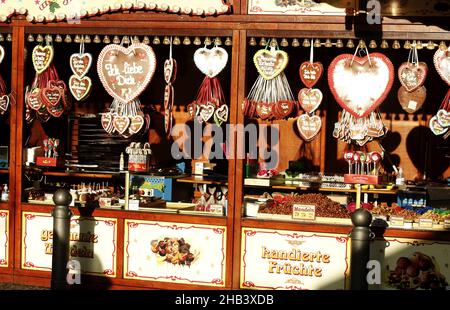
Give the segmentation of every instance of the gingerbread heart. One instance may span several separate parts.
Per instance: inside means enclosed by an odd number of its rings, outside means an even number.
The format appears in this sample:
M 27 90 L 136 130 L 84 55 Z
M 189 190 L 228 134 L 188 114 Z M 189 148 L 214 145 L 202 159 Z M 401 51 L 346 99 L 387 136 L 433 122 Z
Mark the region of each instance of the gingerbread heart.
M 141 130 L 144 126 L 145 122 L 144 118 L 140 115 L 135 115 L 137 116 L 131 117 L 130 116 L 131 122 L 129 126 L 129 131 L 131 134 L 135 134 L 141 131 Z
M 39 74 L 46 70 L 50 65 L 53 59 L 54 54 L 54 50 L 52 46 L 46 45 L 48 46 L 42 46 L 38 45 L 33 49 L 32 56 L 32 62 L 36 72 Z
M 228 54 L 226 50 L 220 47 L 216 47 L 209 49 L 205 48 L 198 48 L 194 54 L 194 61 L 198 69 L 204 74 L 211 78 L 216 76 L 225 68 L 228 61 Z
M 164 64 L 164 77 L 165 81 L 167 84 L 172 83 L 175 81 L 177 72 L 177 63 L 175 59 L 171 58 L 169 59 L 167 59 Z
M 450 111 L 447 111 L 443 109 L 440 109 L 437 113 L 436 115 L 438 123 L 443 127 L 445 128 L 450 127 Z
M 445 127 L 441 126 L 436 115 L 431 118 L 429 123 L 429 127 L 433 133 L 434 134 L 437 136 L 439 136 L 445 134 L 449 129 L 449 127 Z
M 65 112 L 64 105 L 61 103 L 60 103 L 55 106 L 49 105 L 51 106 L 47 106 L 47 110 L 50 115 L 55 117 L 58 118 Z
M 77 101 L 81 101 L 87 97 L 90 93 L 92 86 L 92 81 L 89 77 L 85 76 L 81 78 L 75 75 L 72 75 L 69 80 L 69 87 L 70 91 L 73 96 Z
M 112 121 L 113 119 L 113 115 L 112 117 L 111 113 L 103 113 L 101 117 L 101 124 L 104 130 L 109 133 L 112 133 L 113 129 L 114 129 Z
M 293 112 L 294 108 L 294 103 L 291 101 L 286 101 L 279 101 L 275 104 L 274 108 L 277 112 L 279 120 L 287 117 Z
M 156 58 L 155 54 L 150 46 L 143 44 L 133 44 L 127 48 L 120 45 L 111 44 L 105 47 L 100 53 L 97 64 L 97 68 L 100 79 L 104 87 L 109 94 L 116 99 L 122 102 L 130 102 L 140 95 L 145 89 L 150 82 L 154 74 L 156 67 Z
M 56 87 L 50 88 L 46 87 L 41 90 L 41 99 L 44 105 L 48 107 L 54 107 L 58 106 L 62 98 L 62 92 L 60 88 Z
M 192 103 L 187 106 L 187 110 L 191 118 L 193 119 L 198 115 L 199 109 L 197 104 L 196 103 Z
M 428 67 L 426 63 L 422 62 L 415 64 L 407 62 L 401 65 L 398 70 L 398 77 L 402 85 L 408 92 L 412 92 L 420 88 L 425 82 L 427 75 L 428 71 Z
M 215 107 L 215 105 L 211 103 L 209 103 L 205 105 L 200 105 L 200 116 L 203 121 L 206 122 L 214 115 Z
M 256 105 L 256 112 L 259 117 L 263 120 L 266 120 L 272 117 L 272 106 L 270 103 L 264 102 L 258 102 Z
M 222 105 L 222 106 L 216 109 L 215 114 L 215 119 L 217 118 L 216 124 L 217 122 L 219 126 L 223 123 L 226 122 L 227 122 L 229 114 L 229 110 L 227 105 L 225 104 Z
M 76 54 L 72 54 L 70 58 L 70 66 L 74 75 L 81 79 L 82 78 L 87 74 L 91 67 L 92 63 L 92 55 L 88 53 L 84 53 L 80 54 Z
M 9 95 L 4 95 L 0 97 L 0 113 L 4 113 L 8 110 L 10 102 L 10 98 Z
M 420 109 L 424 103 L 426 99 L 427 92 L 425 86 L 423 86 L 414 91 L 410 92 L 406 90 L 405 86 L 401 86 L 398 92 L 398 99 L 400 103 L 400 104 L 405 111 L 409 113 L 414 113 Z
M 300 90 L 298 97 L 299 103 L 303 109 L 306 113 L 311 113 L 315 111 L 320 105 L 323 99 L 323 95 L 321 91 L 318 89 L 314 89 L 304 88 Z
M 41 92 L 39 88 L 35 88 L 28 92 L 27 95 L 27 105 L 32 109 L 37 111 L 40 110 L 43 105 L 40 95 L 40 91 Z
M 122 116 L 116 115 L 113 118 L 113 126 L 116 131 L 121 135 L 125 133 L 129 127 L 130 125 L 130 118 L 126 116 Z
M 450 86 L 450 46 L 445 50 L 439 48 L 436 52 L 433 59 L 435 67 L 437 71 L 443 80 Z
M 312 63 L 308 61 L 303 63 L 302 63 L 299 70 L 300 74 L 300 78 L 307 88 L 311 88 L 315 86 L 316 84 L 320 79 L 323 73 L 323 66 L 320 62 L 316 62 Z
M 283 72 L 286 67 L 288 63 L 289 58 L 287 53 L 283 51 L 279 50 L 267 50 L 263 49 L 258 51 L 254 56 L 253 60 L 258 72 L 264 79 L 269 80 L 273 79 Z
M 169 110 L 165 110 L 164 116 L 165 122 L 165 131 L 166 133 L 170 133 L 172 126 L 172 112 Z
M 47 84 L 47 87 L 50 88 L 59 88 L 64 91 L 68 90 L 67 89 L 67 87 L 64 81 L 60 80 L 49 80 Z
M 386 98 L 393 85 L 394 79 L 394 67 L 391 61 L 384 55 L 380 53 L 371 53 L 368 57 L 362 58 L 349 54 L 344 54 L 337 57 L 333 60 L 329 67 L 328 74 L 328 80 L 330 88 L 336 100 L 341 107 L 357 118 L 361 118 L 367 116 L 381 104 Z
M 300 134 L 304 140 L 309 141 L 315 138 L 318 134 L 321 129 L 322 125 L 322 122 L 320 117 L 316 115 L 312 116 L 311 116 L 307 114 L 301 114 L 297 120 L 297 126 Z

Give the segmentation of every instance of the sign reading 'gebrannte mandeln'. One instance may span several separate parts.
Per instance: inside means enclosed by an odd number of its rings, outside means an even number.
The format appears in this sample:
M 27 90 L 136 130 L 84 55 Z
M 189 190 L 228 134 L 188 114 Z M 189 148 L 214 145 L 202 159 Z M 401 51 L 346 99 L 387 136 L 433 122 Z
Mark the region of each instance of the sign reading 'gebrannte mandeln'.
M 0 268 L 4 267 L 8 267 L 8 257 L 9 245 L 8 241 L 9 235 L 9 211 L 4 210 L 0 210 Z
M 230 9 L 230 5 L 226 4 L 223 0 L 151 0 L 91 0 L 87 1 L 81 0 L 4 0 L 0 2 L 0 21 L 4 22 L 10 17 L 15 14 L 27 14 L 27 20 L 36 22 L 68 20 L 75 21 L 81 18 L 111 12 L 126 10 L 148 10 L 161 11 L 165 12 L 198 15 L 205 15 L 226 14 Z
M 345 289 L 348 269 L 348 237 L 344 235 L 336 235 L 305 232 L 243 228 L 242 233 L 241 268 L 241 288 L 260 289 L 291 289 L 295 290 L 306 289 L 314 290 L 325 289 Z

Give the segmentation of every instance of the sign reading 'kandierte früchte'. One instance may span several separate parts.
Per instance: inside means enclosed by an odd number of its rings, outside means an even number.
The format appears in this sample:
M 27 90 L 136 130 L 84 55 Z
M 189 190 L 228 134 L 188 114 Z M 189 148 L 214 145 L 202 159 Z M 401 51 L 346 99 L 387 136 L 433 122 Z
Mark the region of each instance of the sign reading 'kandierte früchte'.
M 69 20 L 76 21 L 81 18 L 111 12 L 134 9 L 137 10 L 151 10 L 185 14 L 200 15 L 226 14 L 231 7 L 222 0 L 191 0 L 187 1 L 183 0 L 139 0 L 135 1 L 125 0 L 92 0 L 88 1 L 76 0 L 24 0 L 20 1 L 14 0 L 5 0 L 0 3 L 0 21 L 3 22 L 15 14 L 27 14 L 27 20 L 36 22 Z

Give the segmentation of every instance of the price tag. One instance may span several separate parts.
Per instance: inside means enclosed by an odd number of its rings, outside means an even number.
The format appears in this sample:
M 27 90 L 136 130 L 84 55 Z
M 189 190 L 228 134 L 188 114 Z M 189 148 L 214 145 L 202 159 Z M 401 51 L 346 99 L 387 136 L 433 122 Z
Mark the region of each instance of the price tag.
M 402 217 L 395 216 L 391 216 L 390 219 L 390 226 L 403 227 L 404 225 L 404 218 Z
M 219 215 L 223 215 L 223 206 L 221 205 L 213 204 L 215 205 L 210 205 L 210 211 L 212 214 Z
M 313 205 L 294 204 L 293 207 L 293 211 L 292 218 L 298 220 L 303 220 L 314 221 L 316 216 L 315 213 L 316 206 L 314 205 Z
M 196 162 L 194 168 L 194 174 L 198 175 L 202 175 L 203 174 L 204 164 L 203 162 Z
M 444 228 L 446 229 L 450 229 L 450 220 L 445 220 L 444 223 Z
M 432 228 L 433 226 L 433 220 L 431 219 L 420 219 L 419 222 L 419 227 L 422 228 Z
M 387 222 L 387 217 L 382 215 L 374 215 L 373 218 L 373 220 L 381 220 Z
M 128 210 L 137 211 L 139 211 L 139 200 L 135 200 L 131 199 L 129 201 Z

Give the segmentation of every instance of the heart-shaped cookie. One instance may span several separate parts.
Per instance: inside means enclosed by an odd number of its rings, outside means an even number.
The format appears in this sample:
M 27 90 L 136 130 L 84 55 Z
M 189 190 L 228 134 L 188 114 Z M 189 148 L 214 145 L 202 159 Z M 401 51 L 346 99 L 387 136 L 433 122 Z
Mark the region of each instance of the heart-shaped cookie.
M 344 54 L 337 57 L 333 60 L 329 67 L 328 74 L 328 80 L 330 88 L 336 100 L 340 106 L 357 118 L 361 118 L 368 115 L 384 101 L 392 87 L 394 80 L 394 68 L 392 62 L 384 55 L 380 53 L 370 53 L 370 60 L 366 57 L 362 58 L 349 54 Z
M 59 105 L 63 94 L 61 89 L 57 87 L 53 87 L 53 88 L 46 87 L 41 90 L 41 99 L 44 105 L 48 107 L 55 107 Z
M 91 79 L 87 76 L 80 78 L 76 75 L 72 75 L 69 80 L 69 88 L 71 93 L 77 101 L 81 101 L 87 97 L 90 93 L 92 85 L 92 83 Z
M 443 109 L 440 109 L 437 113 L 436 115 L 438 123 L 443 127 L 446 128 L 450 126 L 450 111 L 447 111 Z
M 402 85 L 408 92 L 412 92 L 420 88 L 425 82 L 427 75 L 428 71 L 428 67 L 426 63 L 422 62 L 415 64 L 407 62 L 401 65 L 398 70 L 398 77 Z
M 62 80 L 49 80 L 47 84 L 47 87 L 50 88 L 60 88 L 61 90 L 66 91 L 67 89 L 67 87 L 64 81 Z
M 258 102 L 256 105 L 256 112 L 259 117 L 263 120 L 266 120 L 272 117 L 272 105 L 271 103 L 263 102 Z
M 145 89 L 153 77 L 156 67 L 156 58 L 152 48 L 144 44 L 133 44 L 127 48 L 120 45 L 111 44 L 105 47 L 100 53 L 97 64 L 97 68 L 100 79 L 104 87 L 109 94 L 116 99 L 122 102 L 130 102 L 140 95 Z
M 198 69 L 204 74 L 211 78 L 217 76 L 225 67 L 228 61 L 228 54 L 226 50 L 220 47 L 215 47 L 211 49 L 203 48 L 198 48 L 194 54 L 194 61 Z
M 4 95 L 0 97 L 0 113 L 2 114 L 6 112 L 8 110 L 10 102 L 10 98 L 9 95 Z
M 287 117 L 290 116 L 294 109 L 294 102 L 285 100 L 281 101 L 279 101 L 275 104 L 274 109 L 275 109 L 279 119 L 282 119 Z
M 443 80 L 450 86 L 450 46 L 445 50 L 439 48 L 436 52 L 433 59 L 435 67 L 437 71 Z
M 320 79 L 323 73 L 323 65 L 319 62 L 314 62 L 312 63 L 308 61 L 303 63 L 302 63 L 299 70 L 300 76 L 301 79 L 307 88 L 311 88 L 315 86 L 316 84 Z
M 203 121 L 206 122 L 214 115 L 215 107 L 215 105 L 211 103 L 209 103 L 205 105 L 200 105 L 200 116 Z
M 113 117 L 111 113 L 103 113 L 101 117 L 101 124 L 103 128 L 106 132 L 111 133 L 114 129 L 112 121 L 113 121 Z
M 27 105 L 32 109 L 36 111 L 40 110 L 43 105 L 40 95 L 40 91 L 41 92 L 39 88 L 35 88 L 28 92 L 27 95 Z
M 167 59 L 164 64 L 164 77 L 165 81 L 167 84 L 176 82 L 175 81 L 177 72 L 177 63 L 175 59 L 171 58 L 169 59 Z
M 33 49 L 32 56 L 32 62 L 36 72 L 39 74 L 46 70 L 50 65 L 53 59 L 54 54 L 54 50 L 52 46 L 49 45 L 45 46 L 38 45 Z
M 48 106 L 47 107 L 48 114 L 49 112 L 51 116 L 58 118 L 65 112 L 64 105 L 61 103 L 60 103 L 55 106 L 52 105 Z
M 90 53 L 86 53 L 78 54 L 80 53 L 76 54 L 72 54 L 70 58 L 70 66 L 73 73 L 80 79 L 86 75 L 90 69 L 92 64 L 92 56 Z
M 297 120 L 297 126 L 300 134 L 304 140 L 309 141 L 310 141 L 315 138 L 320 131 L 322 126 L 322 122 L 320 117 L 316 115 L 312 116 L 311 116 L 307 114 L 301 114 Z
M 129 131 L 131 134 L 135 134 L 141 131 L 141 130 L 144 126 L 145 122 L 144 118 L 141 115 L 137 115 L 133 117 L 130 117 L 131 122 L 129 126 Z
M 279 50 L 267 50 L 263 49 L 258 51 L 253 57 L 254 63 L 260 75 L 266 80 L 270 80 L 278 76 L 286 67 L 288 63 L 289 58 L 287 53 L 283 51 Z
M 187 106 L 187 110 L 191 118 L 192 119 L 193 119 L 198 115 L 199 109 L 198 105 L 195 103 L 191 103 Z
M 172 119 L 173 119 L 172 115 L 172 111 L 168 110 L 165 110 L 164 115 L 165 123 L 164 121 L 165 127 L 165 131 L 168 135 L 171 131 L 172 125 Z
M 436 115 L 431 118 L 429 123 L 429 127 L 433 133 L 434 134 L 437 136 L 439 136 L 445 134 L 449 129 L 449 127 L 445 127 L 441 126 Z
M 114 115 L 113 120 L 113 126 L 116 131 L 121 135 L 125 133 L 129 127 L 130 125 L 130 118 L 126 116 L 124 116 Z
M 311 113 L 315 111 L 320 105 L 323 99 L 323 95 L 321 91 L 318 89 L 314 89 L 304 88 L 300 90 L 298 97 L 299 103 L 300 105 L 306 113 Z
M 420 109 L 424 103 L 426 99 L 427 92 L 425 86 L 423 86 L 414 91 L 410 92 L 406 90 L 405 86 L 401 86 L 398 92 L 398 99 L 400 104 L 405 111 L 409 113 L 414 113 Z
M 229 114 L 229 110 L 227 105 L 225 104 L 224 104 L 215 110 L 215 120 L 216 124 L 220 126 L 222 123 L 227 122 Z

